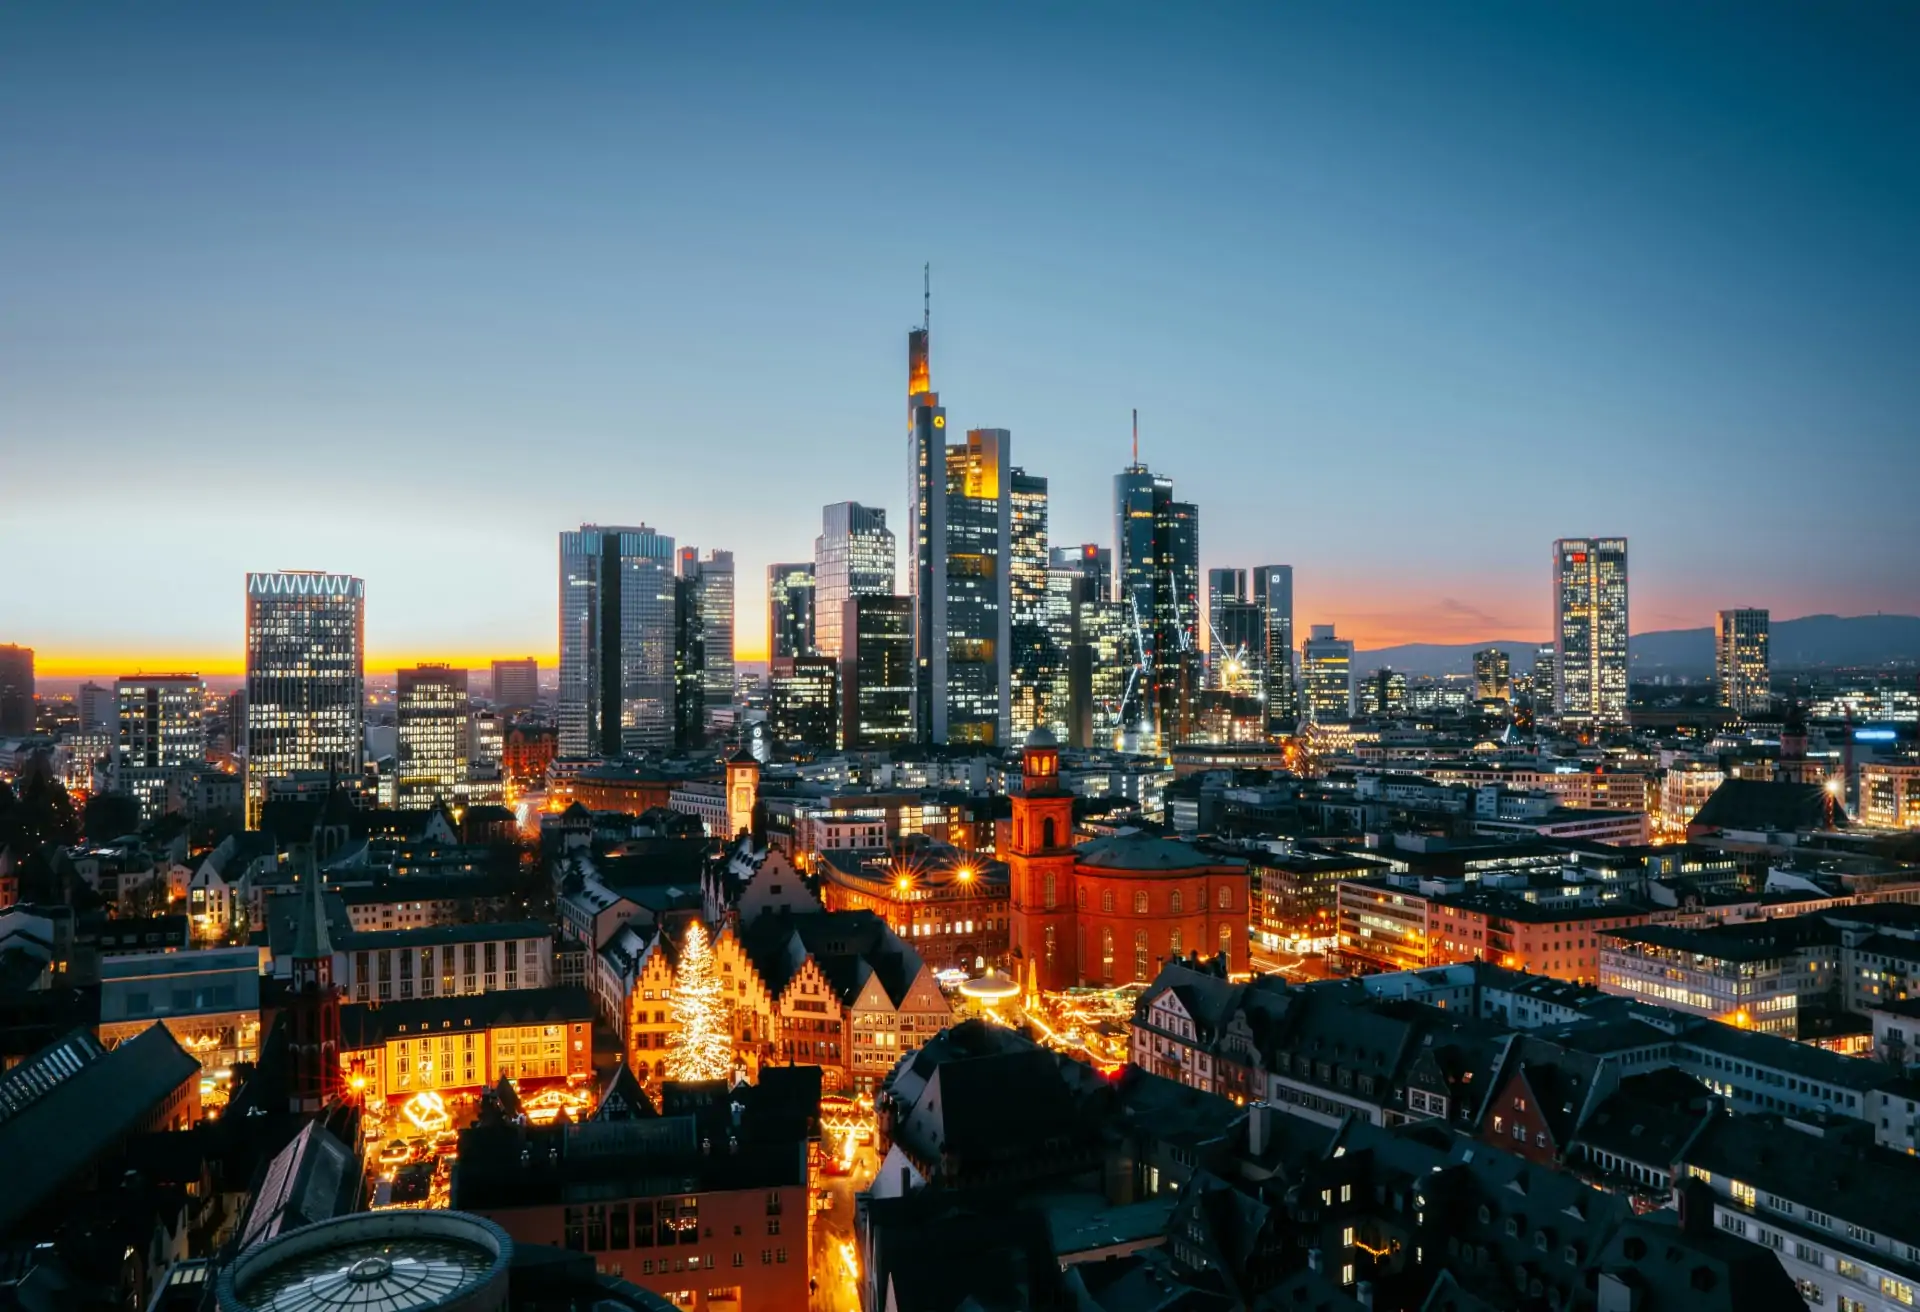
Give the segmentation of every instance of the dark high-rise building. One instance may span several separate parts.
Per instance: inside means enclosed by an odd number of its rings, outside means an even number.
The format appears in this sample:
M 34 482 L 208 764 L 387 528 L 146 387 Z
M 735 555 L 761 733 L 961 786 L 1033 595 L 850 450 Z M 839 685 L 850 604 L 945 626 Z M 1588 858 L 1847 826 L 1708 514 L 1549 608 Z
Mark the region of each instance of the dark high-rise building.
M 683 575 L 674 579 L 673 700 L 673 724 L 672 749 L 677 755 L 698 751 L 705 743 L 705 622 L 699 579 Z
M 503 710 L 528 710 L 538 704 L 538 664 L 535 658 L 493 660 L 492 669 L 491 698 L 496 707 Z
M 246 797 L 248 828 L 258 827 L 269 781 L 299 772 L 331 772 L 348 779 L 361 774 L 364 734 L 364 582 L 355 576 L 290 571 L 247 574 Z
M 786 748 L 801 744 L 820 752 L 833 750 L 838 736 L 839 703 L 837 662 L 825 656 L 790 657 L 772 661 L 770 670 L 769 723 L 776 741 Z
M 1557 644 L 1549 643 L 1537 645 L 1531 677 L 1531 707 L 1536 717 L 1552 717 L 1556 712 L 1557 680 Z
M 842 706 L 840 726 L 842 745 L 851 749 L 898 745 L 913 742 L 912 601 L 908 597 L 867 595 L 847 598 L 842 611 L 843 640 L 839 666 Z
M 841 652 L 840 621 L 848 597 L 873 595 L 890 596 L 895 594 L 895 539 L 886 522 L 885 510 L 844 501 L 823 507 L 823 529 L 815 543 L 813 611 L 813 651 L 837 659 Z
M 1295 674 L 1295 655 L 1293 593 L 1293 568 L 1289 565 L 1256 566 L 1252 575 L 1252 601 L 1261 613 L 1262 676 L 1265 686 L 1261 693 L 1266 705 L 1266 734 L 1277 737 L 1292 734 L 1297 729 L 1300 699 Z
M 797 563 L 776 563 L 768 567 L 769 656 L 774 660 L 814 655 L 815 605 L 815 565 L 811 562 Z
M 694 547 L 684 547 L 678 552 L 678 577 L 693 581 L 702 624 L 702 668 L 704 701 L 707 707 L 731 705 L 734 695 L 734 638 L 735 578 L 733 552 L 712 549 L 703 560 Z
M 1193 504 L 1173 500 L 1173 483 L 1136 462 L 1115 476 L 1115 568 L 1118 599 L 1123 603 L 1136 668 L 1123 711 L 1124 731 L 1134 747 L 1161 752 L 1189 735 L 1200 683 L 1198 509 Z
M 1010 726 L 1014 741 L 1023 741 L 1034 728 L 1044 725 L 1057 734 L 1065 733 L 1065 706 L 1057 704 L 1062 690 L 1064 653 L 1049 622 L 1048 480 L 1013 469 L 1010 505 L 1012 515 L 1010 583 Z
M 1768 712 L 1771 706 L 1769 646 L 1770 615 L 1766 609 L 1742 608 L 1718 611 L 1716 626 L 1716 688 L 1718 704 L 1742 716 Z
M 1619 727 L 1627 723 L 1628 677 L 1628 588 L 1627 539 L 1618 537 L 1556 540 L 1553 559 L 1553 579 L 1556 623 L 1556 709 L 1560 720 L 1574 726 Z
M 914 603 L 915 735 L 924 741 L 994 745 L 1006 741 L 1010 708 L 1011 612 L 1009 578 L 1012 549 L 1010 433 L 1003 429 L 972 429 L 962 443 L 949 444 L 946 413 L 930 384 L 927 328 L 909 335 L 909 588 Z
M 1369 672 L 1359 688 L 1360 711 L 1367 716 L 1391 717 L 1405 714 L 1407 709 L 1407 682 L 1405 674 L 1388 667 Z
M 672 749 L 675 735 L 676 681 L 676 603 L 673 539 L 648 527 L 588 527 L 560 534 L 560 663 L 559 748 L 562 756 L 614 756 Z
M 20 737 L 33 734 L 35 726 L 35 675 L 34 652 L 32 648 L 8 644 L 0 646 L 0 736 Z

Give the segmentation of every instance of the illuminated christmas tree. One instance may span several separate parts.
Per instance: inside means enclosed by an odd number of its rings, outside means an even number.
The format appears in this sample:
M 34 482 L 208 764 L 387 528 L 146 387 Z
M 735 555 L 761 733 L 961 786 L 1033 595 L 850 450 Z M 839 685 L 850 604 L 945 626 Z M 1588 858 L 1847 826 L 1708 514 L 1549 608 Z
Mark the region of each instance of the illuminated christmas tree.
M 685 935 L 677 964 L 670 1011 L 678 1029 L 668 1036 L 668 1079 L 689 1081 L 726 1079 L 732 1070 L 732 1042 L 727 1005 L 715 967 L 712 949 L 704 925 L 694 920 Z

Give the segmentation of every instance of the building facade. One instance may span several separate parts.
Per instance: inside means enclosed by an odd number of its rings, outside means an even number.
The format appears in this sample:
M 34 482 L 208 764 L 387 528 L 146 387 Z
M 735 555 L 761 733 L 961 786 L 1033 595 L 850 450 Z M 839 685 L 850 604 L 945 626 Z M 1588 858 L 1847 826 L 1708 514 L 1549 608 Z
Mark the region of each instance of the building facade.
M 865 595 L 849 597 L 842 608 L 839 674 L 842 703 L 839 725 L 842 747 L 861 748 L 903 745 L 913 740 L 913 674 L 912 599 L 888 595 Z
M 646 527 L 587 526 L 560 534 L 559 603 L 560 690 L 558 748 L 563 757 L 614 756 L 672 750 L 674 735 L 676 629 L 673 539 Z
M 531 658 L 494 660 L 491 665 L 491 699 L 496 708 L 503 711 L 529 710 L 538 704 L 538 661 Z
M 704 706 L 708 708 L 731 705 L 734 695 L 735 574 L 733 552 L 711 549 L 703 560 L 692 546 L 678 551 L 678 577 L 692 585 L 701 623 L 702 648 L 700 666 Z
M 393 804 L 400 809 L 428 809 L 438 801 L 450 803 L 462 792 L 467 781 L 470 750 L 468 671 L 435 664 L 402 669 L 397 672 L 396 720 L 397 734 Z
M 1316 723 L 1342 723 L 1352 719 L 1354 712 L 1353 663 L 1353 642 L 1336 637 L 1335 625 L 1314 625 L 1302 651 L 1302 682 L 1307 718 Z
M 1512 697 L 1510 662 L 1507 652 L 1501 648 L 1491 647 L 1474 652 L 1473 660 L 1476 701 L 1511 703 Z
M 1049 587 L 1048 480 L 1017 468 L 1012 470 L 1009 503 L 1011 516 L 1009 584 L 1010 626 L 1010 733 L 1020 741 L 1033 729 L 1044 724 L 1057 734 L 1065 732 L 1064 681 L 1065 650 L 1058 640 L 1059 618 L 1051 615 Z
M 813 562 L 776 563 L 768 567 L 769 653 L 771 660 L 815 655 L 815 566 Z
M 1769 644 L 1769 611 L 1757 608 L 1719 610 L 1716 619 L 1716 694 L 1719 705 L 1742 716 L 1768 713 L 1771 707 Z
M 1199 569 L 1199 513 L 1196 505 L 1174 500 L 1172 479 L 1155 475 L 1137 460 L 1114 478 L 1116 600 L 1121 601 L 1136 670 L 1122 709 L 1125 735 L 1145 751 L 1170 746 L 1189 735 L 1201 681 Z
M 169 788 L 181 771 L 206 761 L 206 734 L 204 716 L 205 682 L 194 674 L 125 675 L 115 682 L 114 701 L 117 707 L 117 790 L 135 796 L 145 821 L 166 811 Z
M 1575 727 L 1614 728 L 1627 724 L 1629 618 L 1627 540 L 1623 537 L 1560 539 L 1554 544 L 1553 582 L 1556 623 L 1555 638 L 1556 712 L 1561 720 Z
M 348 779 L 360 776 L 363 756 L 365 688 L 364 671 L 365 610 L 363 581 L 356 577 L 315 572 L 278 572 L 247 575 L 246 772 L 247 825 L 257 829 L 269 782 L 298 772 L 331 771 Z
M 815 542 L 813 643 L 818 654 L 835 658 L 842 656 L 842 620 L 846 600 L 858 596 L 891 596 L 895 590 L 895 537 L 887 525 L 885 510 L 842 501 L 824 507 L 822 532 Z

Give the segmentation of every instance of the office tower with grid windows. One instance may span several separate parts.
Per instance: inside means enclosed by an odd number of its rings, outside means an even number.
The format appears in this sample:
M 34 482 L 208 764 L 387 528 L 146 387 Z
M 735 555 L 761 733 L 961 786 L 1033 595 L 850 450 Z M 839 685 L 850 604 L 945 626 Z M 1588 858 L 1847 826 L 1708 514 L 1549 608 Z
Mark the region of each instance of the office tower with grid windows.
M 257 829 L 270 781 L 302 772 L 331 772 L 344 779 L 357 777 L 362 769 L 365 695 L 365 591 L 361 578 L 320 572 L 282 571 L 246 575 L 246 802 L 248 827 Z
M 1334 625 L 1312 625 L 1308 639 L 1302 648 L 1301 678 L 1304 690 L 1307 716 L 1314 724 L 1346 723 L 1353 718 L 1355 704 L 1352 668 L 1354 649 L 1352 641 L 1337 637 Z
M 1198 547 L 1199 517 L 1196 505 L 1174 500 L 1172 480 L 1155 474 L 1137 460 L 1114 478 L 1115 545 L 1113 555 L 1117 600 L 1121 601 L 1132 653 L 1133 674 L 1122 713 L 1127 746 L 1146 752 L 1160 752 L 1185 739 L 1192 727 L 1201 678 Z
M 427 810 L 437 802 L 454 803 L 467 781 L 470 750 L 468 671 L 443 664 L 426 664 L 397 671 L 394 804 L 401 810 Z
M 813 562 L 770 564 L 767 575 L 769 658 L 775 660 L 814 655 L 815 607 L 815 566 Z
M 538 664 L 536 658 L 494 660 L 492 664 L 491 699 L 496 708 L 503 711 L 528 710 L 538 705 Z
M 694 547 L 684 547 L 678 553 L 678 576 L 692 584 L 701 620 L 703 653 L 700 667 L 705 708 L 730 706 L 734 697 L 734 638 L 735 576 L 733 552 L 713 549 L 702 559 Z
M 1294 589 L 1293 566 L 1276 564 L 1256 567 L 1252 574 L 1252 600 L 1261 613 L 1260 629 L 1264 663 L 1261 672 L 1267 720 L 1266 731 L 1271 738 L 1293 734 L 1298 726 L 1300 696 L 1295 671 L 1295 653 L 1293 593 Z
M 167 812 L 170 787 L 183 769 L 204 763 L 206 752 L 206 727 L 203 713 L 205 682 L 196 674 L 127 675 L 115 681 L 117 753 L 114 770 L 116 791 L 133 796 L 139 805 L 143 822 Z
M 1476 701 L 1510 703 L 1512 695 L 1511 690 L 1510 660 L 1506 651 L 1495 646 L 1474 652 L 1473 659 Z
M 1557 540 L 1554 545 L 1552 574 L 1556 622 L 1555 637 L 1556 710 L 1559 720 L 1573 728 L 1623 728 L 1627 722 L 1629 666 L 1628 543 L 1622 536 Z
M 1719 705 L 1743 716 L 1767 713 L 1771 707 L 1769 644 L 1770 615 L 1768 609 L 1740 608 L 1718 611 L 1716 626 L 1716 692 Z

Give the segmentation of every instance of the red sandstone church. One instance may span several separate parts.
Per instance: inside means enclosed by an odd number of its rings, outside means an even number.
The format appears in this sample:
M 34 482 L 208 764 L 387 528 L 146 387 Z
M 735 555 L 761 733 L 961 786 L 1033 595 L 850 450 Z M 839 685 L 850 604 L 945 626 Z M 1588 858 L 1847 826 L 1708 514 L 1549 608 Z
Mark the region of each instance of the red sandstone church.
M 1012 955 L 1019 982 L 1045 990 L 1151 981 L 1169 957 L 1226 953 L 1231 971 L 1248 970 L 1249 876 L 1246 864 L 1207 854 L 1191 844 L 1140 832 L 1074 845 L 1071 795 L 1059 785 L 1059 747 L 1044 727 L 1030 734 L 1023 752 L 1023 778 L 997 855 L 1009 866 L 1012 910 Z

